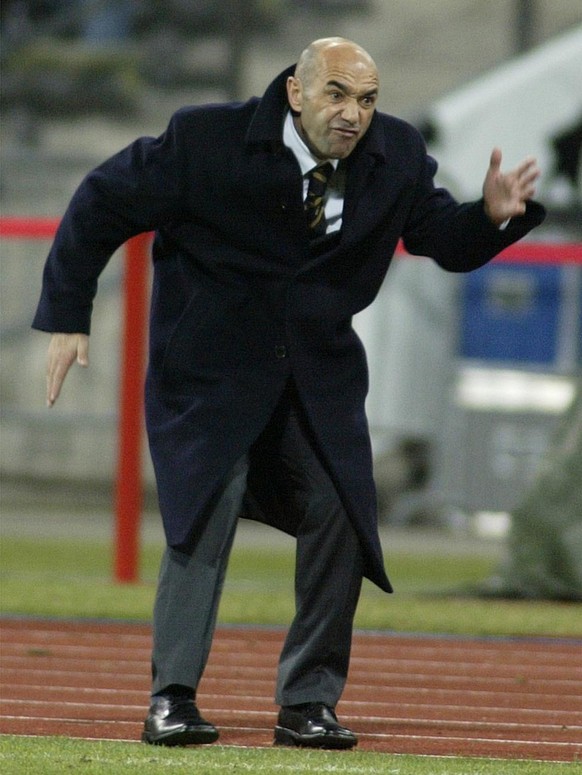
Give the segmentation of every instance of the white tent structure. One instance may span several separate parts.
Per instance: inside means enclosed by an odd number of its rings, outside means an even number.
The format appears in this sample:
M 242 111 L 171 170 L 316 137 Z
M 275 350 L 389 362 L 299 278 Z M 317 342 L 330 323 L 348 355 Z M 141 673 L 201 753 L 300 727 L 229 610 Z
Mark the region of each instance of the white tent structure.
M 543 171 L 538 188 L 540 198 L 547 203 L 553 194 L 581 199 L 582 186 L 575 187 L 557 179 L 554 139 L 582 120 L 582 26 L 510 61 L 434 103 L 427 112 L 425 120 L 431 131 L 429 151 L 439 162 L 438 183 L 447 187 L 460 201 L 479 198 L 492 147 L 499 146 L 503 152 L 503 169 L 509 169 L 527 155 L 535 155 Z M 368 353 L 370 370 L 370 391 L 367 404 L 376 458 L 403 438 L 425 439 L 440 460 L 452 392 L 457 380 L 457 298 L 459 277 L 444 272 L 428 259 L 402 258 L 395 261 L 376 302 L 356 318 L 355 325 Z
M 536 156 L 542 170 L 539 188 L 541 198 L 551 195 L 555 165 L 554 138 L 582 121 L 582 25 L 514 59 L 436 102 L 425 117 L 434 139 L 429 143 L 429 149 L 439 161 L 439 181 L 462 200 L 478 197 L 492 146 L 497 145 L 502 148 L 504 156 L 503 168 L 510 168 L 526 155 Z M 578 181 L 578 196 L 582 202 L 582 180 Z

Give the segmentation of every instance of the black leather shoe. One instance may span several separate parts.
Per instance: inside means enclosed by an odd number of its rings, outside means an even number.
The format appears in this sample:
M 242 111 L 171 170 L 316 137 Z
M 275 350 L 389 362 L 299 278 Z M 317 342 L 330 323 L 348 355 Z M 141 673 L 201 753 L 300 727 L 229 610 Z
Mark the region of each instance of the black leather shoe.
M 279 711 L 278 723 L 275 729 L 274 741 L 275 745 L 281 745 L 333 749 L 345 749 L 354 747 L 357 743 L 357 736 L 348 729 L 339 724 L 334 710 L 323 703 L 312 703 L 300 705 L 283 707 Z
M 216 741 L 219 736 L 217 729 L 202 718 L 194 701 L 189 698 L 171 698 L 161 696 L 153 698 L 144 726 L 141 740 L 149 744 L 171 746 L 180 746 L 206 744 Z

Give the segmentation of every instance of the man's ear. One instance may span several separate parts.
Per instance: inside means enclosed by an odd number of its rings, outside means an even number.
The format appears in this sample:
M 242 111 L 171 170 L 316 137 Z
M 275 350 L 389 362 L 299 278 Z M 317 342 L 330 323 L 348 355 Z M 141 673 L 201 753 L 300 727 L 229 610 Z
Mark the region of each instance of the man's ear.
M 287 80 L 287 93 L 289 105 L 294 112 L 299 113 L 301 112 L 302 104 L 302 86 L 301 81 L 293 76 L 290 76 Z

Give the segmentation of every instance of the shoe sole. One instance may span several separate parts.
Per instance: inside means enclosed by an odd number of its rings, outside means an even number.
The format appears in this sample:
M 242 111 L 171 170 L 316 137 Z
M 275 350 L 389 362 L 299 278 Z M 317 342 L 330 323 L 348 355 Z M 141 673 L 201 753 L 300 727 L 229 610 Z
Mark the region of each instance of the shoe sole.
M 153 737 L 150 733 L 143 731 L 141 738 L 142 742 L 153 745 L 172 747 L 177 746 L 200 745 L 212 743 L 219 739 L 219 734 L 217 730 L 193 730 L 189 731 L 171 733 L 165 736 Z
M 348 737 L 331 733 L 311 736 L 301 735 L 287 728 L 276 726 L 274 734 L 274 745 L 278 745 L 296 747 L 304 747 L 324 749 L 348 749 L 357 745 L 357 738 L 353 737 Z

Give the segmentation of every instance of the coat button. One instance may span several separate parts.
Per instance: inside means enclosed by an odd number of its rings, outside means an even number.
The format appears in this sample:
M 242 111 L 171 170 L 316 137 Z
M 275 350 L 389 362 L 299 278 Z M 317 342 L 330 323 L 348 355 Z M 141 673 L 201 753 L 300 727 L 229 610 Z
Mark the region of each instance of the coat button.
M 286 346 L 282 345 L 279 345 L 275 347 L 275 355 L 277 359 L 282 359 L 286 357 L 287 355 L 287 350 Z

